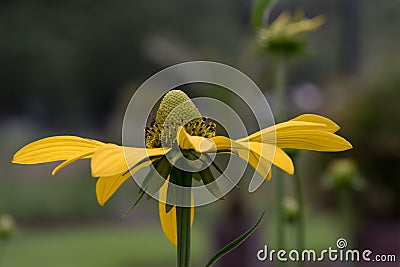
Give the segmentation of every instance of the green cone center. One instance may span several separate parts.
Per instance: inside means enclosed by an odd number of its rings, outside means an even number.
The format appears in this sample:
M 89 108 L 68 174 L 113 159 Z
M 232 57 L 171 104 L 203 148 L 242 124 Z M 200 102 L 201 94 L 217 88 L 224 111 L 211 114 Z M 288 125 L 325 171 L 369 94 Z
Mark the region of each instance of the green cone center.
M 197 108 L 188 96 L 182 90 L 170 90 L 163 98 L 157 111 L 155 120 L 153 122 L 150 127 L 146 127 L 145 131 L 146 143 L 146 147 L 151 148 L 162 147 L 172 147 L 172 146 L 176 139 L 177 130 L 179 126 L 184 126 L 185 130 L 191 135 L 196 136 L 201 136 L 209 138 L 215 136 L 215 129 L 216 125 L 212 122 L 206 123 L 207 118 L 202 118 L 200 111 Z

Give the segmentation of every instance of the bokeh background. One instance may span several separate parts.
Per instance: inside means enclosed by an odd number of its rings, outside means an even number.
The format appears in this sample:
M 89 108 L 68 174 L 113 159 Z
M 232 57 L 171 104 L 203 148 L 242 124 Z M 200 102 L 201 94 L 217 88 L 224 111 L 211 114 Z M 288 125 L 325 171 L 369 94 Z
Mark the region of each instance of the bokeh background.
M 236 67 L 254 80 L 273 104 L 273 90 L 274 61 L 257 50 L 254 30 L 249 26 L 251 0 L 153 1 L 91 1 L 85 0 L 57 1 L 0 1 L 0 215 L 11 215 L 17 226 L 11 240 L 0 240 L 0 266 L 9 267 L 39 266 L 80 267 L 174 266 L 175 251 L 163 235 L 158 219 L 157 203 L 153 200 L 143 201 L 123 222 L 118 218 L 136 198 L 138 187 L 132 182 L 127 182 L 104 208 L 97 205 L 95 195 L 95 179 L 91 178 L 87 161 L 79 162 L 52 177 L 50 171 L 54 164 L 35 166 L 12 165 L 10 161 L 14 152 L 29 142 L 50 135 L 71 134 L 121 144 L 121 125 L 125 109 L 137 87 L 150 76 L 167 66 L 191 60 L 208 60 L 221 62 Z M 400 59 L 398 52 L 400 45 L 400 2 L 396 0 L 375 1 L 367 0 L 290 1 L 282 0 L 272 9 L 271 20 L 284 10 L 304 9 L 307 18 L 322 14 L 328 19 L 321 28 L 308 36 L 309 46 L 307 54 L 290 61 L 288 89 L 285 100 L 289 118 L 302 113 L 317 113 L 333 119 L 342 127 L 340 134 L 352 142 L 354 149 L 348 152 L 336 153 L 301 152 L 296 159 L 296 172 L 302 179 L 305 207 L 306 247 L 321 250 L 334 245 L 338 238 L 345 237 L 339 190 L 326 185 L 327 170 L 334 159 L 347 158 L 353 159 L 363 184 L 352 192 L 353 235 L 356 248 L 371 248 L 376 252 L 400 255 L 400 91 Z M 255 253 L 266 244 L 272 248 L 275 243 L 274 179 L 250 196 L 245 190 L 235 190 L 223 201 L 198 209 L 193 230 L 193 266 L 203 266 L 215 251 L 254 222 L 265 208 L 268 214 L 256 235 L 217 266 L 273 266 L 269 263 L 257 263 Z M 293 228 L 288 222 L 288 243 L 293 244 Z M 347 266 L 342 263 L 327 263 L 311 264 L 311 266 Z M 229 96 L 210 90 L 228 103 L 232 102 Z M 287 195 L 293 195 L 293 189 L 288 182 Z

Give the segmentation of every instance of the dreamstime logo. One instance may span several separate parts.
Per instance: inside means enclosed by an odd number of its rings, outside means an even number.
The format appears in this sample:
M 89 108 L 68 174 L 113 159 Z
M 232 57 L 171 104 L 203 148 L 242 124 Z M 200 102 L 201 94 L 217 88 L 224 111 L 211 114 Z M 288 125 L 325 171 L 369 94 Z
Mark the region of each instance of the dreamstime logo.
M 257 253 L 257 259 L 260 261 L 268 261 L 272 262 L 276 260 L 282 262 L 292 261 L 293 262 L 318 262 L 327 260 L 333 262 L 337 261 L 346 262 L 358 262 L 362 261 L 369 262 L 396 262 L 396 255 L 392 254 L 375 254 L 369 249 L 362 250 L 354 249 L 346 249 L 348 245 L 347 239 L 339 238 L 336 242 L 336 248 L 329 247 L 328 249 L 325 249 L 318 252 L 315 250 L 309 249 L 300 251 L 294 250 L 287 251 L 282 249 L 280 250 L 269 250 L 266 244 L 263 249 L 260 249 Z
M 274 124 L 274 119 L 269 105 L 264 95 L 254 82 L 245 74 L 234 68 L 220 63 L 204 61 L 194 61 L 175 65 L 162 70 L 149 78 L 138 88 L 132 97 L 125 113 L 122 131 L 122 142 L 124 146 L 143 147 L 145 143 L 145 135 L 135 134 L 139 125 L 146 125 L 152 113 L 162 97 L 169 91 L 173 89 L 181 89 L 190 95 L 192 89 L 191 84 L 199 83 L 213 86 L 215 95 L 229 94 L 229 98 L 236 102 L 244 103 L 246 109 L 251 111 L 253 120 L 250 126 L 250 117 L 240 119 L 244 109 L 239 109 L 237 105 L 229 106 L 224 102 L 205 93 L 202 97 L 202 90 L 194 93 L 201 96 L 190 99 L 204 116 L 215 122 L 227 132 L 229 138 L 236 139 L 247 136 L 254 131 L 254 121 L 258 130 L 265 128 Z M 223 196 L 233 189 L 243 176 L 247 165 L 238 158 L 230 157 L 223 174 L 216 178 L 215 182 L 221 190 Z M 193 196 L 194 203 L 176 198 L 165 200 L 169 204 L 179 206 L 202 206 L 218 200 L 218 197 L 210 193 L 206 186 L 202 184 L 189 188 L 179 186 L 169 181 L 168 189 L 176 192 L 180 190 L 190 190 Z M 207 155 L 210 160 L 203 160 L 196 165 L 196 169 L 187 170 L 167 155 L 165 156 L 173 166 L 191 172 L 196 172 L 209 166 L 216 155 Z M 155 167 L 151 164 L 132 175 L 137 184 L 146 191 L 144 184 L 145 173 Z M 249 191 L 253 192 L 266 180 L 255 172 L 250 180 Z M 125 159 L 128 166 L 132 166 L 135 161 L 125 151 Z M 156 176 L 156 183 L 162 184 L 166 181 L 161 175 Z M 157 193 L 148 192 L 153 198 L 164 202 Z M 268 158 L 274 158 L 274 148 L 269 151 L 262 151 L 268 154 Z M 270 163 L 264 162 L 266 170 L 271 167 Z
M 336 243 L 337 248 L 342 249 L 346 248 L 348 245 L 347 240 L 343 238 L 339 238 Z

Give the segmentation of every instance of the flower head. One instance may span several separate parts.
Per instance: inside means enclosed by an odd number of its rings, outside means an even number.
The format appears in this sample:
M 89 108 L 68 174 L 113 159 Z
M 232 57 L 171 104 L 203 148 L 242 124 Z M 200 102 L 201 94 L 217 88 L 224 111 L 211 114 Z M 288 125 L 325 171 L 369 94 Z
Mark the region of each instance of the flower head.
M 159 214 L 163 230 L 172 243 L 176 245 L 176 227 L 175 206 L 166 203 L 169 196 L 169 184 L 177 183 L 176 174 L 181 170 L 174 164 L 186 157 L 189 161 L 198 160 L 202 154 L 214 153 L 233 154 L 248 162 L 259 174 L 267 180 L 271 178 L 271 163 L 290 174 L 294 172 L 293 162 L 282 148 L 303 149 L 321 151 L 342 151 L 352 148 L 351 144 L 343 138 L 335 134 L 340 128 L 332 121 L 321 116 L 310 114 L 305 114 L 288 121 L 267 128 L 241 139 L 233 140 L 224 136 L 215 136 L 215 123 L 207 122 L 207 118 L 202 118 L 200 113 L 190 99 L 182 91 L 174 90 L 166 94 L 159 107 L 155 121 L 145 130 L 146 142 L 146 148 L 126 147 L 73 136 L 57 136 L 45 138 L 29 144 L 22 148 L 14 155 L 13 162 L 21 164 L 33 164 L 57 161 L 63 161 L 52 171 L 53 175 L 62 168 L 80 159 L 90 158 L 92 176 L 98 178 L 96 186 L 97 201 L 103 206 L 122 184 L 140 169 L 151 164 L 153 168 L 144 179 L 143 186 L 147 193 L 151 195 L 160 190 Z M 213 195 L 219 198 L 223 197 L 217 185 L 211 182 L 215 180 L 209 167 L 203 168 L 198 167 L 198 171 L 192 171 L 189 179 L 199 179 Z M 161 183 L 154 176 L 162 177 Z

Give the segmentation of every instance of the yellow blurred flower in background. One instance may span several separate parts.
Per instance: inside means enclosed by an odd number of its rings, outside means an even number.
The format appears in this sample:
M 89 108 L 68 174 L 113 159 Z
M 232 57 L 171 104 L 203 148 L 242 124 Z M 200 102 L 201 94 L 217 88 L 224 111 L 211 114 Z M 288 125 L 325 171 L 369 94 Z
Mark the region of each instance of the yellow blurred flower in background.
M 290 56 L 300 54 L 304 52 L 306 44 L 305 40 L 303 38 L 304 34 L 317 29 L 325 23 L 325 19 L 322 15 L 309 19 L 305 18 L 303 12 L 297 11 L 293 17 L 288 12 L 284 12 L 269 25 L 265 26 L 259 30 L 258 37 L 258 42 L 261 48 L 273 54 L 280 54 Z

